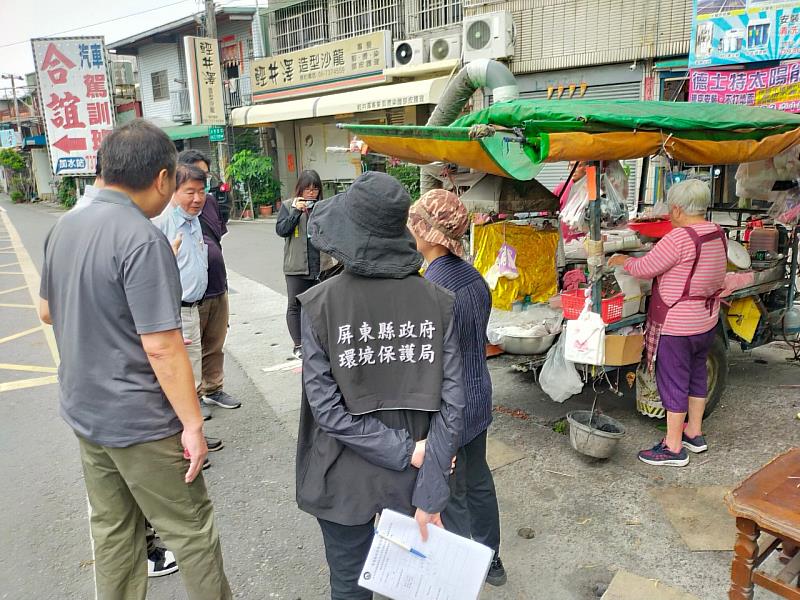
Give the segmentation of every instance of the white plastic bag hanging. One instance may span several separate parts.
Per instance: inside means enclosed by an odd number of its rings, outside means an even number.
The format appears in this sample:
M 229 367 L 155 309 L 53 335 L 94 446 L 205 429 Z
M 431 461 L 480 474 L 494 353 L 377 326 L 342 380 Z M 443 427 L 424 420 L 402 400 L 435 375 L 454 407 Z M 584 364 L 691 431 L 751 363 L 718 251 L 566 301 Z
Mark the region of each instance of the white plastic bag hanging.
M 553 401 L 560 403 L 581 392 L 583 388 L 583 382 L 574 364 L 565 359 L 565 334 L 561 333 L 557 343 L 548 351 L 546 359 L 539 376 L 539 382 L 542 389 Z
M 588 231 L 588 226 L 585 219 L 585 215 L 586 209 L 589 204 L 589 193 L 586 176 L 573 184 L 570 190 L 569 197 L 564 207 L 560 212 L 560 221 L 568 227 L 572 232 L 579 233 Z
M 603 366 L 605 358 L 605 332 L 606 326 L 599 314 L 592 312 L 588 309 L 589 299 L 582 312 L 577 319 L 568 321 L 566 329 L 565 354 L 566 359 L 572 362 L 577 363 Z
M 499 249 L 495 264 L 499 276 L 512 280 L 519 277 L 519 272 L 515 263 L 517 253 L 516 249 L 504 242 Z

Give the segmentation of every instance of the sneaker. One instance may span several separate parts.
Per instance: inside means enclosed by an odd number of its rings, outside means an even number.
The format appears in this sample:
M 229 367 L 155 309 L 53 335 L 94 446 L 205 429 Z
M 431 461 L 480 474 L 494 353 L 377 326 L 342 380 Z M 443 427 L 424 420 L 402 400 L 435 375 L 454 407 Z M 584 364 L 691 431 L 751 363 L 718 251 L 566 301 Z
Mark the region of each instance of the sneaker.
M 662 440 L 651 449 L 642 451 L 638 453 L 638 458 L 643 462 L 650 465 L 659 466 L 672 466 L 681 467 L 686 466 L 689 462 L 688 452 L 682 447 L 679 453 L 675 453 L 670 450 Z
M 177 572 L 179 568 L 173 554 L 169 551 L 162 548 L 156 547 L 148 553 L 148 577 L 159 577 L 171 574 Z
M 207 458 L 205 458 L 202 468 L 202 470 L 206 470 L 206 469 L 210 468 L 211 464 L 209 459 Z
M 205 403 L 201 401 L 200 404 L 200 408 L 202 416 L 204 421 L 209 421 L 212 417 L 212 413 L 210 409 Z
M 205 395 L 203 398 L 203 402 L 208 405 L 214 405 L 228 409 L 235 409 L 240 407 L 241 403 L 225 392 L 221 390 L 219 390 L 211 394 Z
M 221 450 L 224 447 L 223 440 L 216 438 L 206 436 L 205 438 L 207 446 L 209 452 L 213 452 Z
M 301 360 L 302 360 L 303 356 L 302 347 L 300 346 L 295 346 L 292 353 L 295 358 Z
M 707 442 L 702 434 L 692 438 L 688 437 L 684 432 L 682 436 L 682 444 L 684 448 L 695 454 L 701 453 L 707 450 L 708 448 Z
M 496 555 L 491 564 L 486 579 L 487 583 L 493 586 L 503 586 L 507 581 L 507 575 L 500 557 Z

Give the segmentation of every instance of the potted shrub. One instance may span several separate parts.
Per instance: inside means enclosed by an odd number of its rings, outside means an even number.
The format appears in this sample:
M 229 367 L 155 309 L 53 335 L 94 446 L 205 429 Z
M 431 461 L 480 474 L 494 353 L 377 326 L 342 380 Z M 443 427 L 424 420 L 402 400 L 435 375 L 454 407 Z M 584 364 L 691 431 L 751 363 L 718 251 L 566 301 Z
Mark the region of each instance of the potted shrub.
M 273 164 L 271 158 L 258 154 L 248 149 L 243 149 L 234 154 L 226 170 L 226 176 L 234 181 L 244 188 L 254 207 L 258 207 L 259 214 L 266 216 L 272 214 L 273 203 L 280 195 L 281 183 L 273 176 Z M 244 213 L 243 217 L 247 218 Z

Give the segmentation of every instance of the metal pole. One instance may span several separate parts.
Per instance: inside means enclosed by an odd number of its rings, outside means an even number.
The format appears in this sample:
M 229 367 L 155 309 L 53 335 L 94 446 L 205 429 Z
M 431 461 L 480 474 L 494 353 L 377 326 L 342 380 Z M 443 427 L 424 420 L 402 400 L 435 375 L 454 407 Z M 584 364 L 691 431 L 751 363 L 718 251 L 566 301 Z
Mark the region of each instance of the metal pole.
M 602 161 L 593 162 L 595 166 L 596 198 L 591 204 L 590 213 L 590 240 L 594 243 L 598 243 L 602 244 L 601 223 L 601 196 Z M 594 312 L 601 314 L 601 300 L 602 284 L 601 280 L 603 267 L 603 257 L 601 253 L 599 265 L 593 264 L 590 274 L 592 283 L 592 303 Z

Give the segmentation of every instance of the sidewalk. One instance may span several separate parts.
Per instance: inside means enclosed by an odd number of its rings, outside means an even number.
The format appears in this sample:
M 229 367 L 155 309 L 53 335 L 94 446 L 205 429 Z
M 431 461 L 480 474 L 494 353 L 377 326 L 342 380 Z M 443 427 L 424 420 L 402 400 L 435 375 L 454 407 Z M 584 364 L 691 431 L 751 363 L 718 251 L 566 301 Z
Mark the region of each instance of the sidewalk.
M 706 425 L 712 448 L 683 469 L 649 467 L 636 459 L 637 451 L 656 442 L 664 434 L 655 427 L 658 423 L 638 415 L 630 401 L 603 392 L 597 400 L 603 411 L 624 423 L 628 432 L 615 453 L 608 461 L 588 459 L 571 450 L 567 436 L 552 431 L 552 423 L 574 408 L 588 409 L 592 398 L 575 398 L 560 406 L 545 397 L 530 375 L 511 371 L 512 360 L 505 356 L 489 361 L 494 384 L 495 419 L 490 431 L 489 453 L 500 501 L 503 532 L 501 553 L 509 574 L 507 586 L 487 589 L 480 597 L 487 600 L 580 599 L 597 597 L 619 571 L 622 582 L 635 579 L 632 574 L 660 583 L 647 600 L 674 598 L 720 599 L 727 595 L 735 525 L 721 502 L 722 494 L 797 440 L 797 421 L 792 420 L 800 401 L 780 386 L 796 379 L 799 368 L 784 362 L 785 351 L 770 347 L 753 352 L 769 365 L 758 365 L 742 354 L 734 355 L 730 385 L 720 406 Z M 240 363 L 288 432 L 296 437 L 299 409 L 300 364 L 290 359 L 284 320 L 285 297 L 235 272 L 229 272 L 231 325 L 226 351 Z M 517 534 L 524 528 L 532 529 L 536 537 L 530 540 Z M 673 596 L 667 586 L 688 592 L 692 596 Z M 700 528 L 706 536 L 692 536 Z

